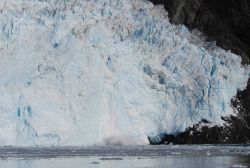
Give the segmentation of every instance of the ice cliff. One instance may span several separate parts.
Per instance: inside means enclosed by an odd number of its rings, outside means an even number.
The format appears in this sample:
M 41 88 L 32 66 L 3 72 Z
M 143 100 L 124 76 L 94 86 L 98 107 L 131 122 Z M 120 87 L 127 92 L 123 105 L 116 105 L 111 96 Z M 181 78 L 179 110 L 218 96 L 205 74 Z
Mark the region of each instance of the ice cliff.
M 156 135 L 160 133 L 175 133 L 183 130 L 187 127 L 204 119 L 218 124 L 222 123 L 221 116 L 233 114 L 231 103 L 232 97 L 236 95 L 237 90 L 245 88 L 250 72 L 249 67 L 241 65 L 240 57 L 217 47 L 212 43 L 205 43 L 197 34 L 191 33 L 183 26 L 176 26 L 169 23 L 167 14 L 163 8 L 144 0 L 0 0 L 0 124 L 0 145 L 74 145 L 133 144 L 148 144 L 147 137 Z

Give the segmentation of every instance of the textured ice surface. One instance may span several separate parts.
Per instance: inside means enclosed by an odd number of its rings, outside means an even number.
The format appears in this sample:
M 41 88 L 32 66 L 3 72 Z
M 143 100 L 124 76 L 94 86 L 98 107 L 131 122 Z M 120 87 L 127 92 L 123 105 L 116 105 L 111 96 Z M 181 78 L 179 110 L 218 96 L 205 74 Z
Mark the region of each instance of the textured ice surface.
M 0 145 L 82 145 L 105 144 L 148 144 L 147 136 L 152 136 L 162 132 L 173 133 L 183 130 L 194 123 L 204 119 L 220 124 L 222 115 L 232 114 L 233 110 L 230 105 L 231 98 L 236 94 L 237 90 L 245 88 L 249 73 L 249 68 L 240 66 L 241 61 L 240 57 L 209 44 L 205 45 L 196 35 L 192 34 L 183 26 L 175 26 L 170 24 L 165 11 L 160 6 L 155 6 L 144 0 L 0 0 Z

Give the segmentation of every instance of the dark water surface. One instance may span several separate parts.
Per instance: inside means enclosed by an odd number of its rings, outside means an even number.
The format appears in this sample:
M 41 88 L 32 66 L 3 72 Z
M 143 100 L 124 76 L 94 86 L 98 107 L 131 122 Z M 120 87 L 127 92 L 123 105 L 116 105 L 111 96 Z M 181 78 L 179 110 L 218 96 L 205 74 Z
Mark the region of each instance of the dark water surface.
M 169 146 L 117 146 L 95 147 L 64 147 L 42 148 L 27 148 L 5 147 L 0 147 L 0 168 L 86 168 L 95 168 L 123 168 L 127 167 L 146 168 L 215 168 L 234 167 L 243 168 L 250 167 L 250 146 L 215 146 L 203 145 L 199 146 L 195 145 L 187 145 L 179 146 L 171 145 Z

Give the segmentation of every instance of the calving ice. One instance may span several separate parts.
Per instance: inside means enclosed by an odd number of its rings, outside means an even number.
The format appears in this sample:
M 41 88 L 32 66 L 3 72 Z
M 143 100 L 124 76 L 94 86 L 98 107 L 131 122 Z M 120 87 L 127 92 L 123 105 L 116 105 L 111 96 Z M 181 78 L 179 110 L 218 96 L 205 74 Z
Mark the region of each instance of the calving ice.
M 156 6 L 145 0 L 42 0 L 0 0 L 0 7 L 0 139 L 0 145 L 42 146 L 61 145 L 148 144 L 148 136 L 154 136 L 163 133 L 174 133 L 182 131 L 203 119 L 219 124 L 223 123 L 220 117 L 232 114 L 231 100 L 237 91 L 245 88 L 250 72 L 249 67 L 241 65 L 241 58 L 210 43 L 206 43 L 197 35 L 190 32 L 183 26 L 176 26 L 169 23 L 166 13 L 161 6 Z

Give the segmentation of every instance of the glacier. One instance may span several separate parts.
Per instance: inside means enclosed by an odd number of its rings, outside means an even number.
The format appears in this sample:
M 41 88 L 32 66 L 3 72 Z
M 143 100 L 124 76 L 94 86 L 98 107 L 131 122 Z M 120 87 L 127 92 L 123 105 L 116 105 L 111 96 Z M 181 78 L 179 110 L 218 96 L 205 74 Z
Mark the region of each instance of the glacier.
M 236 95 L 237 91 L 246 87 L 250 72 L 249 66 L 242 66 L 240 57 L 228 51 L 222 50 L 213 43 L 205 42 L 198 32 L 190 32 L 184 25 L 173 25 L 169 22 L 167 13 L 162 6 L 156 6 L 145 0 L 0 0 L 0 145 L 32 146 L 71 145 L 87 146 L 92 145 L 121 144 L 148 144 L 148 136 L 155 136 L 161 133 L 177 133 L 198 122 L 203 118 L 216 124 L 224 124 L 220 117 L 234 114 L 234 110 L 231 106 L 231 99 Z

